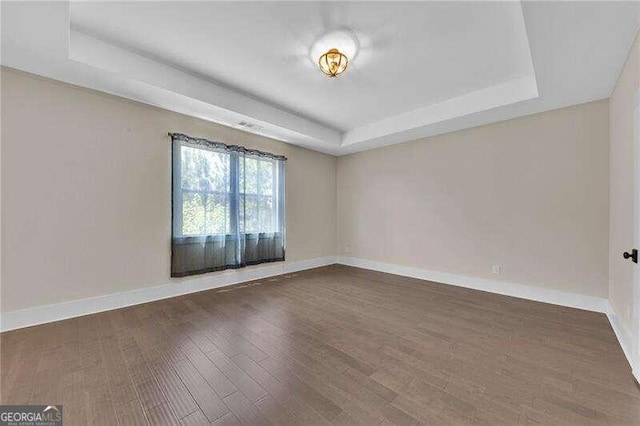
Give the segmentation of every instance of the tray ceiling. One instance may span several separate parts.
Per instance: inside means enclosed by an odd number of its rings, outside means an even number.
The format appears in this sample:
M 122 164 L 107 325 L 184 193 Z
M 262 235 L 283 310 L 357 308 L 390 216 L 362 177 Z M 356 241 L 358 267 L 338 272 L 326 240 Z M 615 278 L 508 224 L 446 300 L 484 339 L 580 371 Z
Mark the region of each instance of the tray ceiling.
M 2 3 L 2 64 L 19 69 L 111 93 L 235 127 L 244 121 L 255 127 L 246 130 L 338 155 L 597 99 L 609 96 L 640 22 L 640 4 L 633 2 L 416 2 L 398 3 L 372 2 L 161 2 Z M 336 29 L 354 34 L 359 48 L 346 73 L 335 79 L 329 79 L 318 70 L 311 53 L 315 41 Z

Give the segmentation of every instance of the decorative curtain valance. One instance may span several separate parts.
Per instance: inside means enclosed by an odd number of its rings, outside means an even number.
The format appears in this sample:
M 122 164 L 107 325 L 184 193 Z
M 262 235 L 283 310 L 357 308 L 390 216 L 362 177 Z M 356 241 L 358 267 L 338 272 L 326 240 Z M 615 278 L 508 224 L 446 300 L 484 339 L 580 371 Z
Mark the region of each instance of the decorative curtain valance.
M 173 207 L 171 276 L 179 277 L 268 262 L 285 261 L 285 216 L 284 195 L 285 157 L 234 145 L 229 145 L 176 133 L 170 133 L 172 140 L 173 176 L 172 203 Z
M 228 151 L 234 151 L 253 156 L 270 158 L 277 160 L 286 161 L 287 159 L 285 156 L 273 154 L 257 150 L 249 149 L 242 146 L 225 144 L 221 142 L 207 140 L 207 139 L 191 137 L 180 133 L 169 133 L 169 135 L 173 141 L 183 141 L 192 145 L 199 145 L 205 148 L 220 149 Z

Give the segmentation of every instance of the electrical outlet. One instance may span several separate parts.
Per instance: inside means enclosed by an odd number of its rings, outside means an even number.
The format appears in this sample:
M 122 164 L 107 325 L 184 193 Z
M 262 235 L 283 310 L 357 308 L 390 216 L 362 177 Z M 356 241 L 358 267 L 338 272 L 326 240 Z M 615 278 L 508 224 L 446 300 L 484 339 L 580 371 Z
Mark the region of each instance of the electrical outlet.
M 350 245 L 349 247 L 348 245 L 344 247 L 344 252 L 345 254 L 349 254 L 350 252 Z
M 492 273 L 497 275 L 502 273 L 502 267 L 499 265 L 493 265 L 492 268 Z

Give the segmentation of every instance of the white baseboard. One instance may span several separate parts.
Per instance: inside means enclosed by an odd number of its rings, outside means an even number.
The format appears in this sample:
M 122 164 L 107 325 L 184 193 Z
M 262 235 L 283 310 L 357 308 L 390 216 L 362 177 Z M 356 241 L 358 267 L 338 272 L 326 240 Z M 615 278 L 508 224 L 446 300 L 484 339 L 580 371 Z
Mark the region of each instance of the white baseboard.
M 124 292 L 82 299 L 8 312 L 0 313 L 0 331 L 7 331 L 71 318 L 115 309 L 172 297 L 274 276 L 329 265 L 337 263 L 335 255 L 326 257 L 307 260 L 275 263 L 259 267 L 231 270 L 210 274 L 157 286 L 137 289 Z
M 608 299 L 534 286 L 482 278 L 426 270 L 418 268 L 398 265 L 363 259 L 348 257 L 338 256 L 337 263 L 382 272 L 446 284 L 510 296 L 531 300 L 604 313 L 609 313 L 609 304 Z
M 607 316 L 619 343 L 632 370 L 632 372 L 637 382 L 640 383 L 640 373 L 638 367 L 634 365 L 632 356 L 633 350 L 633 343 L 632 336 L 629 331 L 624 325 L 620 316 L 616 311 L 614 307 L 610 304 Z

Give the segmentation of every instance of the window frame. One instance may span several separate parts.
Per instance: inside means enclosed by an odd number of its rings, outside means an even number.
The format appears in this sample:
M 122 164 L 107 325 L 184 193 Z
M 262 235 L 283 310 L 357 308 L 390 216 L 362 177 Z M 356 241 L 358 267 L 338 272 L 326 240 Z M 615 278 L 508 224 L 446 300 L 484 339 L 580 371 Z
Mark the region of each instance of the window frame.
M 272 158 L 268 156 L 252 154 L 254 151 L 247 150 L 242 156 L 256 160 L 258 169 L 256 173 L 259 177 L 259 167 L 262 161 L 270 161 L 272 165 L 272 195 L 262 195 L 257 181 L 256 184 L 256 192 L 242 192 L 240 186 L 240 154 L 235 151 L 190 142 L 186 140 L 177 140 L 172 146 L 172 238 L 180 240 L 199 240 L 207 238 L 214 238 L 231 237 L 236 234 L 231 230 L 239 229 L 236 222 L 239 217 L 237 210 L 240 204 L 237 200 L 241 197 L 255 199 L 257 216 L 256 223 L 260 226 L 259 216 L 260 206 L 260 201 L 264 199 L 271 199 L 275 209 L 274 230 L 251 230 L 238 233 L 247 236 L 268 233 L 276 233 L 281 232 L 284 241 L 285 229 L 286 225 L 284 199 L 284 187 L 285 183 L 284 168 L 278 167 L 278 157 Z M 229 156 L 229 192 L 186 189 L 182 188 L 182 149 L 184 145 L 194 149 L 202 149 Z M 197 193 L 207 197 L 211 195 L 223 195 L 228 197 L 229 211 L 229 232 L 221 233 L 183 234 L 183 192 Z M 281 215 L 283 224 L 280 232 L 278 229 L 278 220 Z M 173 152 L 177 147 L 178 153 Z M 282 181 L 281 185 L 277 184 Z

